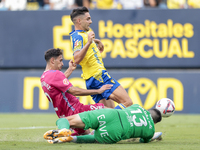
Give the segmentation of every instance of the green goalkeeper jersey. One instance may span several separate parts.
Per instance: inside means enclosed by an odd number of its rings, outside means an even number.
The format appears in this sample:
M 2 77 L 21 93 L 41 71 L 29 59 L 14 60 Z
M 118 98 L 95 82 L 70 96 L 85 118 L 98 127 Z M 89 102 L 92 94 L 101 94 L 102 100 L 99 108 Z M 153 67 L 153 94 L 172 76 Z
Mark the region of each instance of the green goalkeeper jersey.
M 137 104 L 135 104 L 123 110 L 118 110 L 119 112 L 123 128 L 124 128 L 124 132 L 122 136 L 122 140 L 125 139 L 131 138 L 135 138 L 140 137 L 142 142 L 149 142 L 150 140 L 153 136 L 155 131 L 154 124 L 153 120 L 149 112 Z
M 96 130 L 94 136 L 96 140 L 100 143 L 115 143 L 121 140 L 140 137 L 141 138 L 141 142 L 149 142 L 150 140 L 153 136 L 155 131 L 154 124 L 153 120 L 149 112 L 150 111 L 147 111 L 137 104 L 135 104 L 123 110 L 111 109 L 103 109 L 86 112 L 80 113 L 79 115 L 81 119 L 85 124 L 85 129 L 91 128 Z

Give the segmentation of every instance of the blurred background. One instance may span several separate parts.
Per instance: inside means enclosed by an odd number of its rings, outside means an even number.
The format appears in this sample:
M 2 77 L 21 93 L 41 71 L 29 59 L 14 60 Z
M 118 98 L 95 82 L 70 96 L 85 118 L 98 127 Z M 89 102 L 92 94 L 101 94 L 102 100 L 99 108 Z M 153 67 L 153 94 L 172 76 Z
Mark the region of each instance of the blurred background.
M 200 114 L 199 104 L 200 106 L 200 53 L 199 49 L 200 45 L 200 31 L 199 26 L 200 22 L 197 17 L 200 15 L 200 0 L 0 0 L 0 113 L 19 112 L 54 112 L 53 108 L 43 93 L 40 83 L 40 78 L 45 68 L 44 52 L 49 49 L 54 47 L 63 49 L 64 64 L 63 71 L 68 68 L 68 62 L 72 57 L 72 52 L 69 34 L 74 28 L 69 16 L 72 9 L 82 6 L 88 7 L 93 21 L 91 27 L 95 34 L 96 38 L 100 39 L 105 46 L 102 55 L 105 66 L 112 77 L 118 80 L 127 91 L 133 102 L 141 105 L 146 109 L 153 108 L 158 100 L 162 98 L 167 97 L 174 101 L 176 108 L 176 113 Z M 81 88 L 85 88 L 85 82 L 81 77 L 82 72 L 79 65 L 69 79 L 73 85 Z M 79 97 L 80 101 L 85 104 L 94 103 L 89 95 L 88 97 Z

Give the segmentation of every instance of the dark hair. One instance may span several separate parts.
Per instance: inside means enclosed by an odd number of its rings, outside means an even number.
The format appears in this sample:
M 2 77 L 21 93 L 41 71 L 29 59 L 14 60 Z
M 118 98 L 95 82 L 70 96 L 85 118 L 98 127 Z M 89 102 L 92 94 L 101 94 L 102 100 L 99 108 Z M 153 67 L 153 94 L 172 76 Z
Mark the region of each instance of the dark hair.
M 45 59 L 47 63 L 52 57 L 56 58 L 61 55 L 63 54 L 62 50 L 58 48 L 57 49 L 53 48 L 52 49 L 48 49 L 45 53 Z
M 83 15 L 87 12 L 89 12 L 89 10 L 85 7 L 79 7 L 77 8 L 72 10 L 71 15 L 70 13 L 71 21 L 74 22 L 75 21 L 74 18 L 76 18 L 78 16 Z
M 156 123 L 157 123 L 161 121 L 162 119 L 161 112 L 157 109 L 153 109 L 149 110 L 150 113 L 155 124 Z

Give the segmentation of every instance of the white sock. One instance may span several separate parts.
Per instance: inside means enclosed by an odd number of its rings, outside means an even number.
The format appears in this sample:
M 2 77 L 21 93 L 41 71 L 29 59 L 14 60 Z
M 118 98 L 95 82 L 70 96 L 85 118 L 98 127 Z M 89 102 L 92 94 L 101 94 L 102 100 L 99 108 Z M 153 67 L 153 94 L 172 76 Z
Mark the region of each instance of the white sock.
M 70 142 L 72 142 L 76 143 L 77 139 L 77 137 L 75 136 L 70 136 L 74 139 Z

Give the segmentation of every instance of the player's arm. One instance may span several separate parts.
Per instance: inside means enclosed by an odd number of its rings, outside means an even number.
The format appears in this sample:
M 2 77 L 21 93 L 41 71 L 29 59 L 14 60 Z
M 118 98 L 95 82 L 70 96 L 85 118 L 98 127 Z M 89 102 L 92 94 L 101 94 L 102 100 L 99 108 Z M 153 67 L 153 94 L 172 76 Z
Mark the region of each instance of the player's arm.
M 94 41 L 97 45 L 98 49 L 99 49 L 100 53 L 102 53 L 104 49 L 104 46 L 102 42 L 98 39 L 94 39 Z
M 89 90 L 83 89 L 76 87 L 73 86 L 71 87 L 70 88 L 67 92 L 75 96 L 80 96 L 93 95 L 100 94 L 104 92 L 105 90 L 112 89 L 110 88 L 114 85 L 109 84 L 105 84 L 107 85 L 103 85 L 100 89 L 93 89 Z
M 72 61 L 74 60 L 70 60 L 69 63 L 69 67 L 68 68 L 64 73 L 65 77 L 68 78 L 69 78 L 69 77 L 74 70 L 76 69 L 76 64 Z
M 139 142 L 142 143 L 147 143 L 151 141 L 151 139 L 144 138 L 140 138 Z
M 155 132 L 152 138 L 151 139 L 147 138 L 140 138 L 140 142 L 142 143 L 146 143 L 156 140 L 162 140 L 162 132 Z
M 78 64 L 82 61 L 86 54 L 88 49 L 89 49 L 90 46 L 92 42 L 95 37 L 95 35 L 93 31 L 92 31 L 88 33 L 88 40 L 86 44 L 85 44 L 81 50 L 75 52 L 74 55 L 74 61 L 77 65 Z

